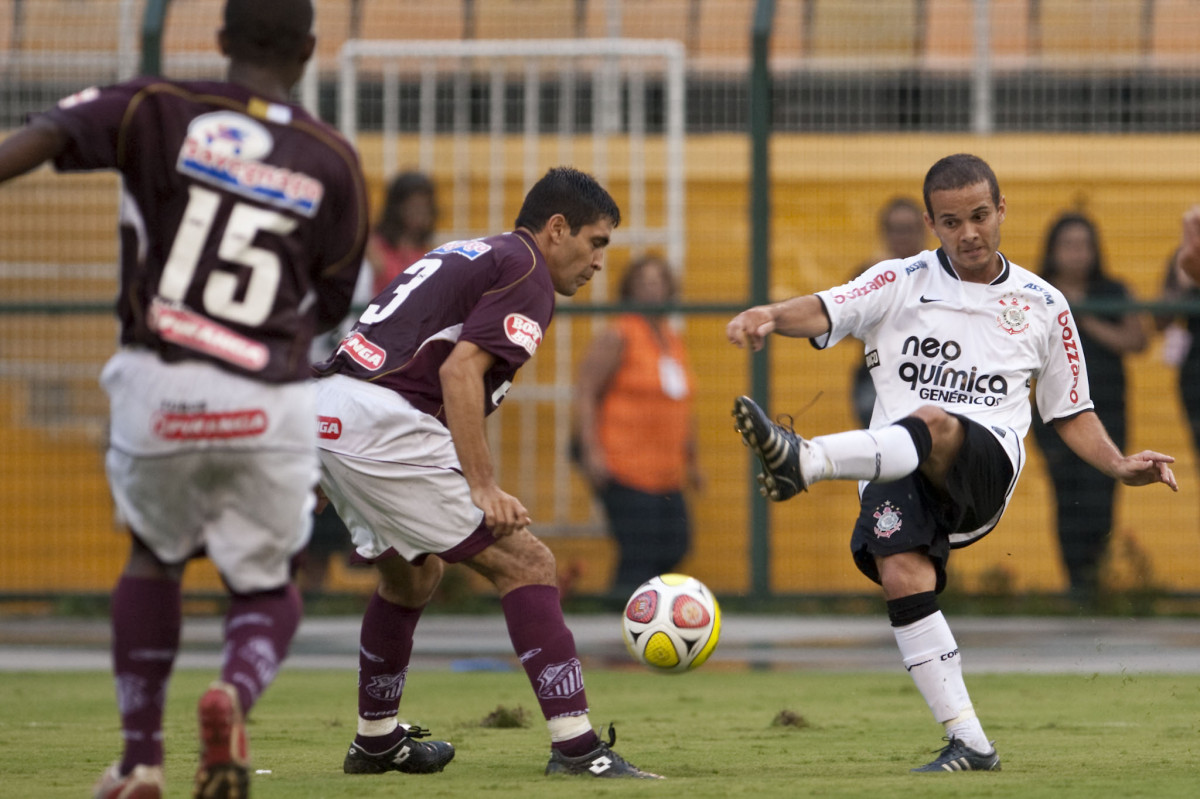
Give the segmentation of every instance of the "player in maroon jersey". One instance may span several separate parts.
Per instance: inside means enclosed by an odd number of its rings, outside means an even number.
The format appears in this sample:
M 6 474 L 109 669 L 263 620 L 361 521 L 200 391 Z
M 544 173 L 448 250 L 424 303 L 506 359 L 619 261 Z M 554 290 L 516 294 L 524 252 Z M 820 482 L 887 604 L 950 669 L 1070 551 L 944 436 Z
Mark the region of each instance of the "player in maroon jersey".
M 313 332 L 331 328 L 346 314 L 366 243 L 366 195 L 356 153 L 336 132 L 288 100 L 314 48 L 312 0 L 227 0 L 218 46 L 229 59 L 227 82 L 174 82 L 150 77 L 79 92 L 38 116 L 0 145 L 0 182 L 50 160 L 62 171 L 116 169 L 122 177 L 120 293 L 121 348 L 100 376 L 111 401 L 111 439 L 106 465 L 116 505 L 133 532 L 130 556 L 112 596 L 113 656 L 125 751 L 95 786 L 95 797 L 159 797 L 163 792 L 162 717 L 167 685 L 179 644 L 181 613 L 180 580 L 187 560 L 206 551 L 230 590 L 222 674 L 198 702 L 202 752 L 195 783 L 198 797 L 244 796 L 248 781 L 243 717 L 275 676 L 299 622 L 302 607 L 289 578 L 289 561 L 307 542 L 317 473 L 313 400 L 307 355 Z
M 622 759 L 591 728 L 579 659 L 561 612 L 553 553 L 530 531 L 530 515 L 519 499 L 498 487 L 484 429 L 486 416 L 501 402 L 519 368 L 536 352 L 554 313 L 555 293 L 571 296 L 598 270 L 621 213 L 609 194 L 590 175 L 563 166 L 550 171 L 528 192 L 512 233 L 444 244 L 406 269 L 368 307 L 331 359 L 317 366 L 321 487 L 351 531 L 358 555 L 376 564 L 381 580 L 362 621 L 357 734 L 343 762 L 346 773 L 439 772 L 455 753 L 449 743 L 416 741 L 424 732 L 397 724 L 417 620 L 441 579 L 444 562 L 464 562 L 496 585 L 511 638 L 549 726 L 552 751 L 546 772 L 616 777 L 654 778 Z

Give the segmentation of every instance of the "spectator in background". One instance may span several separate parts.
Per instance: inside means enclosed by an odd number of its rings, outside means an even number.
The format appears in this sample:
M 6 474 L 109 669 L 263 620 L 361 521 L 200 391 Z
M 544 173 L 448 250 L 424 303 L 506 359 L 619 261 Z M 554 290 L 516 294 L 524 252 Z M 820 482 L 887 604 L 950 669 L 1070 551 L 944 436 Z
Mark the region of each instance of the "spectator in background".
M 391 281 L 428 252 L 436 225 L 437 213 L 435 189 L 431 179 L 419 171 L 406 171 L 397 175 L 389 185 L 381 214 L 368 244 L 367 257 L 374 275 L 373 297 L 383 291 Z
M 1109 311 L 1088 312 L 1087 303 L 1094 300 L 1131 300 L 1127 287 L 1105 274 L 1098 232 L 1092 220 L 1080 214 L 1071 212 L 1060 215 L 1052 224 L 1045 239 L 1040 275 L 1063 293 L 1072 306 L 1086 358 L 1095 410 L 1117 447 L 1123 451 L 1126 445 L 1126 384 L 1123 356 L 1144 350 L 1148 339 L 1140 316 L 1134 312 Z M 1100 566 L 1112 531 L 1116 480 L 1087 465 L 1034 413 L 1033 432 L 1044 457 L 1054 486 L 1058 537 L 1072 595 L 1086 605 L 1092 605 L 1097 597 Z
M 852 277 L 856 277 L 869 267 L 882 260 L 907 258 L 922 252 L 926 247 L 927 232 L 922 208 L 918 202 L 906 196 L 895 196 L 885 203 L 878 212 L 878 234 L 883 248 L 881 256 L 859 266 Z M 869 427 L 876 397 L 874 385 L 865 362 L 857 367 L 852 378 L 852 404 L 856 416 L 863 427 Z
M 1200 316 L 1168 313 L 1155 316 L 1156 330 L 1164 334 L 1162 358 L 1166 364 L 1178 370 L 1178 386 L 1180 400 L 1186 415 L 1194 446 L 1200 452 L 1200 347 L 1196 346 L 1197 336 L 1200 336 Z M 1200 304 L 1200 289 L 1176 266 L 1177 255 L 1174 251 L 1167 260 L 1166 272 L 1159 300 L 1165 302 L 1190 302 Z
M 1178 384 L 1182 403 L 1196 449 L 1200 453 L 1200 345 L 1200 316 L 1190 315 L 1179 317 L 1164 314 L 1156 319 L 1156 325 L 1161 330 L 1165 329 L 1169 338 L 1164 345 L 1164 359 L 1179 368 Z M 1161 299 L 1167 301 L 1200 300 L 1200 206 L 1195 206 L 1184 215 L 1180 246 L 1168 261 L 1168 268 Z
M 614 597 L 626 598 L 642 582 L 660 573 L 672 571 L 686 555 L 690 540 L 690 523 L 683 489 L 703 487 L 695 445 L 693 383 L 684 343 L 661 311 L 625 312 L 592 341 L 579 367 L 575 398 L 578 463 L 605 510 L 611 532 L 620 551 L 611 591 Z M 621 280 L 618 297 L 624 302 L 649 306 L 666 304 L 677 298 L 677 283 L 667 263 L 660 256 L 648 255 L 633 260 Z

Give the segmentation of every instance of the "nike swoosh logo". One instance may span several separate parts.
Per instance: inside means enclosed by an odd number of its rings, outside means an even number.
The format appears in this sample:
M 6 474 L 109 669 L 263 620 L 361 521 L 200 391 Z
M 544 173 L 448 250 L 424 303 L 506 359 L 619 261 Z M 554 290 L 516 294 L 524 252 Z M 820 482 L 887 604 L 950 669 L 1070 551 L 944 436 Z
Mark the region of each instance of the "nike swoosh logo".
M 939 302 L 943 300 L 940 298 L 928 298 L 923 295 L 921 295 L 919 299 L 920 303 L 926 303 Z
M 910 666 L 906 665 L 905 667 L 908 672 L 912 672 L 912 669 L 926 664 L 927 663 L 932 662 L 933 658 L 914 664 Z

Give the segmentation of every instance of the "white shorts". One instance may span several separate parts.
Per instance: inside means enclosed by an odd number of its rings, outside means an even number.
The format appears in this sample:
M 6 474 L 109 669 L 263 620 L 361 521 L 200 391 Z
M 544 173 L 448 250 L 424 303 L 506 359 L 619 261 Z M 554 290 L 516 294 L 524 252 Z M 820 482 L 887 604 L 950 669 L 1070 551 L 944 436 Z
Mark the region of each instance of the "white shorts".
M 321 486 L 350 532 L 360 559 L 372 560 L 395 553 L 409 561 L 419 563 L 427 554 L 437 554 L 449 562 L 463 560 L 487 547 L 495 539 L 483 524 L 484 513 L 473 503 L 449 431 L 434 417 L 417 409 L 395 392 L 357 379 L 336 375 L 316 381 Z
M 241 593 L 275 589 L 289 582 L 289 560 L 306 545 L 310 535 L 317 467 L 311 386 L 307 383 L 267 384 L 234 375 L 209 364 L 197 362 L 163 363 L 153 353 L 129 348 L 114 355 L 100 375 L 111 404 L 111 437 L 106 463 L 111 490 L 120 515 L 138 537 L 163 563 L 180 564 L 204 550 L 233 591 Z

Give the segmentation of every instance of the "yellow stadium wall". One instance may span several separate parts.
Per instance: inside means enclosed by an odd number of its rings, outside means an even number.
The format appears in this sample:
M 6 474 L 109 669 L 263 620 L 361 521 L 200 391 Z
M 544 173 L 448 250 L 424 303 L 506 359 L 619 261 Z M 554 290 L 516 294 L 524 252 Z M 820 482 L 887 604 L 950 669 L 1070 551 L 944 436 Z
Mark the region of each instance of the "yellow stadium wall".
M 923 173 L 936 158 L 958 150 L 979 153 L 995 167 L 1009 204 L 1002 248 L 1015 262 L 1035 269 L 1042 236 L 1052 216 L 1065 208 L 1083 208 L 1100 223 L 1109 270 L 1144 300 L 1156 296 L 1166 257 L 1175 246 L 1182 210 L 1200 199 L 1200 141 L 1194 136 L 1137 137 L 1014 135 L 980 138 L 924 135 L 777 136 L 772 147 L 772 294 L 780 298 L 837 284 L 876 253 L 875 210 L 894 193 L 918 197 Z M 115 529 L 103 480 L 102 441 L 93 433 L 30 428 L 23 386 L 7 378 L 0 386 L 0 420 L 5 441 L 0 497 L 10 522 L 0 535 L 0 591 L 108 590 L 119 569 L 127 545 Z M 1161 363 L 1158 342 L 1147 353 L 1130 359 L 1131 446 L 1173 453 L 1183 488 L 1177 496 L 1160 487 L 1120 491 L 1112 576 L 1120 584 L 1137 585 L 1149 577 L 1156 586 L 1173 591 L 1200 591 L 1200 537 L 1197 530 L 1196 464 L 1175 391 L 1173 371 Z M 701 460 L 709 480 L 706 492 L 693 498 L 695 543 L 683 566 L 720 592 L 735 593 L 749 589 L 748 458 L 731 428 L 729 402 L 749 385 L 746 357 L 723 341 L 724 314 L 687 318 L 685 332 L 698 380 Z M 691 136 L 687 142 L 687 257 L 684 299 L 690 302 L 738 302 L 749 290 L 749 154 L 744 136 Z M 853 485 L 830 483 L 772 511 L 771 589 L 781 593 L 858 593 L 872 589 L 851 565 L 846 545 L 855 507 Z M 1016 591 L 1057 591 L 1064 587 L 1053 530 L 1053 507 L 1040 457 L 1031 445 L 1031 457 L 1009 512 L 991 537 L 955 555 L 956 586 L 969 591 L 1004 585 Z M 0 212 L 19 206 L 19 215 L 1 214 L 2 257 L 74 263 L 114 252 L 115 192 L 94 192 L 89 207 L 66 206 L 90 220 L 68 244 L 43 239 L 23 246 L 14 234 L 53 228 L 50 217 L 63 209 L 36 200 L 61 195 L 61 187 L 75 180 L 40 172 L 0 191 Z M 849 375 L 860 355 L 852 341 L 820 354 L 801 341 L 776 340 L 772 346 L 772 413 L 805 410 L 797 423 L 802 433 L 815 434 L 853 427 L 848 394 Z M 542 528 L 563 569 L 574 568 L 576 591 L 600 591 L 609 583 L 614 551 L 606 537 L 565 538 Z M 483 139 L 471 142 L 471 215 L 482 217 L 490 154 Z M 520 140 L 511 141 L 502 155 L 513 167 L 505 188 L 510 219 L 520 201 Z M 377 173 L 379 140 L 368 136 L 359 140 L 377 203 L 385 177 Z M 544 355 L 570 317 L 559 315 L 537 362 L 539 382 L 554 378 L 554 363 Z M 335 566 L 331 589 L 366 589 L 370 576 Z M 511 475 L 512 436 L 527 434 L 509 421 L 520 409 L 505 405 L 504 470 Z M 10 358 L 29 320 L 4 319 L 4 357 Z M 187 585 L 196 590 L 220 586 L 208 564 L 190 570 Z M 536 520 L 547 498 L 548 474 L 540 467 L 531 506 Z M 587 518 L 589 501 L 581 483 L 572 483 L 572 518 Z M 102 333 L 76 333 L 94 349 L 111 350 L 111 322 Z M 579 355 L 591 322 L 575 316 L 572 351 Z M 435 174 L 445 209 L 452 184 L 449 168 Z M 539 463 L 550 464 L 553 441 L 545 434 L 538 437 Z M 627 254 L 618 233 L 610 265 L 617 275 Z M 612 175 L 621 172 L 624 143 L 617 141 L 609 158 Z M 653 171 L 661 168 L 661 152 L 653 143 L 645 161 Z M 627 182 L 615 179 L 611 185 L 620 202 L 628 196 Z M 580 139 L 573 151 L 591 156 L 590 140 Z M 651 185 L 648 205 L 655 207 L 663 188 Z M 401 141 L 400 153 L 415 152 L 415 143 Z

